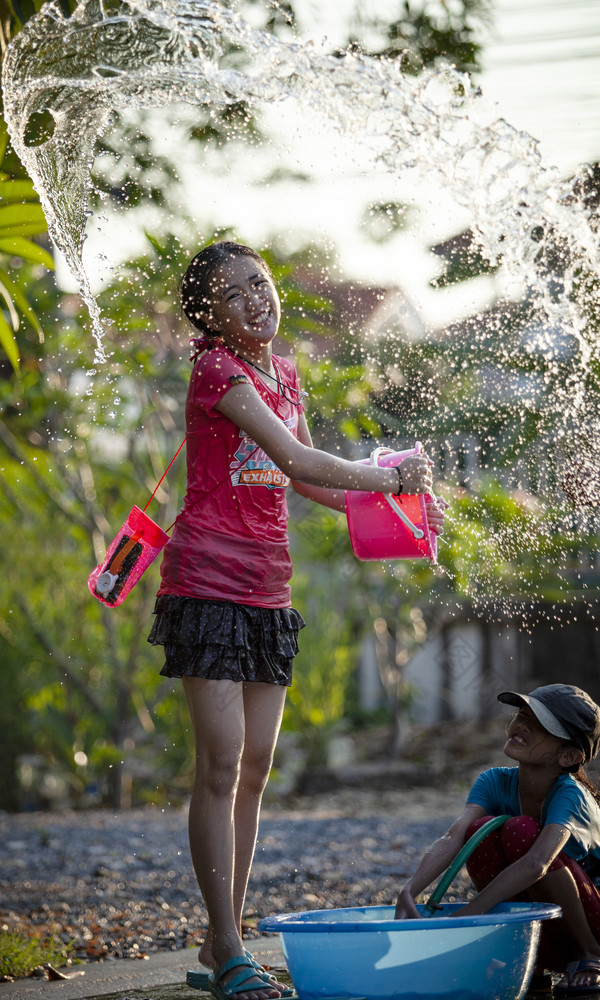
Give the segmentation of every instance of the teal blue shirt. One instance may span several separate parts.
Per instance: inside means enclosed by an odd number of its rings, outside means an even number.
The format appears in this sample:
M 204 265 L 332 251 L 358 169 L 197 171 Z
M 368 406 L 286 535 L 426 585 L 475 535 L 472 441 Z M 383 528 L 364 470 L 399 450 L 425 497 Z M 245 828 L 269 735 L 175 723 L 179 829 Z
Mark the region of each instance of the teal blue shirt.
M 563 850 L 568 856 L 581 863 L 591 855 L 600 861 L 600 806 L 588 790 L 570 774 L 563 774 L 557 778 L 544 800 L 541 817 L 542 825 L 557 824 L 569 830 L 571 835 Z M 521 815 L 518 790 L 519 767 L 496 767 L 483 772 L 475 782 L 466 802 L 482 806 L 488 815 L 508 814 L 514 816 Z

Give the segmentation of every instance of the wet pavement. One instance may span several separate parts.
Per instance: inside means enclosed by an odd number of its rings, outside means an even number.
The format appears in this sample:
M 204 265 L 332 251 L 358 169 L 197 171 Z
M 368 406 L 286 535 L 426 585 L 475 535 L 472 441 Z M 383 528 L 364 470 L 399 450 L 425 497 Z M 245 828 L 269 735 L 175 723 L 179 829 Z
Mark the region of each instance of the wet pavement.
M 17 814 L 0 814 L 0 925 L 12 931 L 52 936 L 72 944 L 74 958 L 87 963 L 110 958 L 142 959 L 160 952 L 178 951 L 202 942 L 207 918 L 189 858 L 186 810 L 147 808 L 114 813 L 107 811 Z M 445 829 L 454 811 L 440 815 L 423 809 L 400 794 L 386 801 L 381 793 L 373 800 L 363 794 L 305 800 L 299 805 L 264 809 L 248 892 L 244 928 L 247 938 L 257 937 L 256 923 L 262 916 L 301 910 L 392 903 L 399 887 L 426 846 Z M 467 891 L 466 879 L 457 883 L 458 890 Z M 421 791 L 422 804 L 428 797 Z
M 160 952 L 145 960 L 111 959 L 78 966 L 71 970 L 76 974 L 69 979 L 55 981 L 26 979 L 0 985 L 0 1000 L 79 1000 L 101 997 L 105 1000 L 141 1000 L 146 997 L 150 1000 L 199 1000 L 210 995 L 188 987 L 185 981 L 186 969 L 199 968 L 197 960 L 197 950 L 193 948 L 169 952 Z M 252 942 L 252 951 L 262 964 L 275 969 L 286 970 L 278 936 L 260 937 Z
M 185 970 L 197 967 L 197 945 L 202 940 L 206 917 L 189 862 L 185 811 L 148 808 L 114 814 L 107 811 L 0 815 L 0 928 L 58 934 L 74 944 L 80 964 L 71 966 L 72 978 L 54 981 L 30 978 L 0 985 L 0 1000 L 194 1000 L 208 996 L 185 985 Z M 312 909 L 389 903 L 425 847 L 445 829 L 464 801 L 464 788 L 447 786 L 444 790 L 426 789 L 322 796 L 264 809 L 245 915 L 245 933 L 249 947 L 265 966 L 286 969 L 278 936 L 259 936 L 256 921 L 267 914 Z M 457 898 L 466 898 L 471 886 L 463 874 L 452 887 Z M 598 993 L 578 994 L 592 1000 Z

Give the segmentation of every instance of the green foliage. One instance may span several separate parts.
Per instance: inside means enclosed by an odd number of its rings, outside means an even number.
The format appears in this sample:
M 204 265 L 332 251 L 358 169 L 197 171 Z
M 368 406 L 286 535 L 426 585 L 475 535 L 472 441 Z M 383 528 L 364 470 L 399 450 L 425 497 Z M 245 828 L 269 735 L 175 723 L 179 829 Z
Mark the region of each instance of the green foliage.
M 0 119 L 0 346 L 15 371 L 19 364 L 19 349 L 16 336 L 23 321 L 43 339 L 42 326 L 28 299 L 19 276 L 22 270 L 16 261 L 32 262 L 53 269 L 53 260 L 48 252 L 28 237 L 46 232 L 46 222 L 36 193 L 31 182 L 6 172 L 4 160 L 8 145 L 6 125 Z
M 291 729 L 311 732 L 316 729 L 328 730 L 343 718 L 347 707 L 349 681 L 356 671 L 357 661 L 356 641 L 364 598 L 362 584 L 357 580 L 344 517 L 326 509 L 313 509 L 308 513 L 292 521 L 292 555 L 294 564 L 293 601 L 310 626 L 302 631 L 299 638 L 300 652 L 294 664 L 294 682 L 287 699 L 285 725 Z
M 400 231 L 406 229 L 411 213 L 410 206 L 399 202 L 377 202 L 369 205 L 363 214 L 362 229 L 374 243 L 384 243 L 391 239 Z
M 26 678 L 22 666 L 16 663 L 12 654 L 15 638 L 11 625 L 11 620 L 17 621 L 16 616 L 9 614 L 13 609 L 9 609 L 9 613 L 0 624 L 0 658 L 4 665 L 3 680 L 3 696 L 0 702 L 0 751 L 2 755 L 3 765 L 0 771 L 0 807 L 9 810 L 17 810 L 21 804 L 15 780 L 19 759 L 29 752 L 34 742 L 35 736 L 26 706 L 27 698 Z
M 1 0 L 0 7 L 0 15 L 3 25 L 3 48 L 31 17 L 38 13 L 43 5 L 44 0 Z M 75 9 L 77 5 L 77 0 L 59 0 L 59 6 L 64 16 L 68 17 Z
M 405 0 L 400 6 L 400 15 L 385 23 L 378 17 L 369 17 L 364 14 L 362 5 L 357 5 L 350 42 L 351 47 L 383 59 L 400 59 L 404 72 L 417 73 L 425 67 L 443 61 L 453 64 L 460 70 L 478 72 L 481 53 L 481 28 L 488 20 L 491 7 L 489 0 L 459 0 L 455 3 L 436 2 L 430 3 Z
M 0 446 L 3 486 L 0 496 L 0 516 L 4 525 L 18 525 L 18 529 L 0 533 L 0 559 L 15 569 L 0 580 L 0 621 L 5 669 L 19 680 L 6 691 L 7 709 L 23 719 L 23 734 L 33 734 L 28 748 L 21 739 L 2 756 L 9 764 L 14 796 L 1 799 L 4 807 L 14 803 L 18 759 L 25 751 L 42 756 L 47 770 L 70 800 L 84 804 L 93 787 L 102 802 L 127 802 L 131 767 L 164 794 L 166 746 L 170 744 L 168 719 L 159 713 L 154 720 L 154 705 L 163 701 L 167 710 L 172 685 L 159 677 L 158 654 L 140 638 L 149 630 L 157 563 L 129 597 L 125 613 L 106 609 L 88 595 L 86 579 L 134 503 L 143 504 L 184 434 L 168 417 L 167 401 L 174 387 L 184 395 L 184 375 L 174 354 L 157 366 L 164 340 L 139 328 L 113 339 L 110 358 L 92 396 L 85 391 L 87 376 L 81 345 L 91 354 L 92 348 L 72 311 L 73 300 L 60 294 L 49 281 L 30 277 L 28 291 L 42 308 L 47 321 L 61 327 L 61 342 L 48 346 L 26 344 L 21 373 L 0 381 Z M 151 514 L 165 525 L 172 522 L 181 499 L 182 463 L 159 494 Z M 168 752 L 173 775 L 185 761 L 185 733 Z M 0 745 L 13 740 L 11 730 L 1 729 Z M 120 412 L 118 426 L 110 415 L 116 406 Z M 161 395 L 161 404 L 152 403 L 154 394 Z
M 153 718 L 154 704 L 166 696 L 171 685 L 159 677 L 159 655 L 142 641 L 149 630 L 157 569 L 154 565 L 130 596 L 124 611 L 104 608 L 90 597 L 85 581 L 135 501 L 142 502 L 153 476 L 148 451 L 111 468 L 94 453 L 94 440 L 61 454 L 60 450 L 19 447 L 20 461 L 4 459 L 7 498 L 0 509 L 3 523 L 19 522 L 19 530 L 4 534 L 0 542 L 2 563 L 18 567 L 18 578 L 2 583 L 2 630 L 7 634 L 5 668 L 21 675 L 19 698 L 33 739 L 28 751 L 41 754 L 71 800 L 84 803 L 88 787 L 97 786 L 101 800 L 117 805 L 122 801 L 122 784 L 132 768 L 150 784 L 163 772 L 164 749 L 169 741 L 169 720 Z M 175 775 L 183 754 L 185 741 L 181 738 L 169 761 Z M 131 434 L 130 444 L 139 449 L 150 435 Z M 75 753 L 84 752 L 88 763 L 81 767 Z M 35 558 L 23 559 L 23 553 L 35 553 Z
M 64 965 L 68 960 L 72 949 L 57 939 L 29 936 L 0 929 L 0 976 L 9 976 L 15 978 L 27 977 L 38 965 L 50 964 L 54 966 Z
M 476 566 L 478 592 L 475 596 L 485 605 L 486 594 L 493 594 L 498 602 L 508 602 L 514 611 L 530 608 L 533 603 L 565 602 L 582 595 L 581 578 L 589 567 L 590 555 L 598 546 L 598 528 L 593 522 L 576 524 L 559 507 L 520 490 L 509 490 L 492 477 L 487 477 L 468 491 L 459 492 L 453 499 L 451 520 L 442 548 L 444 567 L 451 573 L 455 590 L 459 594 L 473 596 L 473 574 Z
M 18 335 L 23 325 L 35 331 L 41 343 L 44 336 L 41 322 L 24 290 L 22 277 L 28 275 L 21 265 L 25 262 L 41 265 L 53 271 L 54 260 L 48 251 L 30 238 L 46 233 L 47 226 L 37 193 L 10 145 L 5 121 L 0 117 L 0 348 L 13 370 L 17 370 L 20 363 L 20 339 Z M 3 55 L 10 41 L 28 19 L 38 12 L 43 4 L 43 0 L 0 0 L 0 49 Z M 34 145 L 45 138 L 49 125 L 48 118 L 41 115 L 33 123 L 34 131 L 26 137 L 30 145 Z M 76 8 L 76 0 L 60 0 L 60 6 L 66 17 Z

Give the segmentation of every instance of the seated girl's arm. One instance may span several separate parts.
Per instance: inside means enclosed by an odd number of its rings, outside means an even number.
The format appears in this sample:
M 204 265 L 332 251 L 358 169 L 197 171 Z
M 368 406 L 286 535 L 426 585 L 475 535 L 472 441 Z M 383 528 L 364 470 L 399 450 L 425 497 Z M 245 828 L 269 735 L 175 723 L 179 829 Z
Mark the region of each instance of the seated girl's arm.
M 527 889 L 547 873 L 549 866 L 566 844 L 570 836 L 570 830 L 558 824 L 546 824 L 528 852 L 510 865 L 478 893 L 476 897 L 459 910 L 455 911 L 453 915 L 458 916 L 488 912 L 497 904 L 511 899 L 519 893 Z
M 394 493 L 398 492 L 398 476 L 395 468 L 381 468 L 358 464 L 320 450 L 296 438 L 267 406 L 254 388 L 246 382 L 234 386 L 215 404 L 215 408 L 231 420 L 253 439 L 265 452 L 283 473 L 291 479 L 313 487 L 332 487 L 337 490 L 356 489 Z M 431 463 L 427 455 L 408 456 L 402 464 L 403 489 L 407 492 L 418 493 L 432 492 Z
M 446 832 L 427 849 L 414 872 L 399 894 L 397 901 L 395 914 L 396 918 L 414 918 L 420 916 L 413 900 L 448 867 L 464 844 L 466 833 L 471 823 L 487 814 L 482 806 L 471 803 L 466 805 L 463 811 Z

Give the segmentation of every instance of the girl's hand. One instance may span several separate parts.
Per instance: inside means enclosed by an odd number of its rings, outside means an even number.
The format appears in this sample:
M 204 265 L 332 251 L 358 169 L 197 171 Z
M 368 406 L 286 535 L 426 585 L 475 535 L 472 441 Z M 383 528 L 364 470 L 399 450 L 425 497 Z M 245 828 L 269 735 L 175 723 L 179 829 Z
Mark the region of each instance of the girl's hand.
M 432 468 L 434 463 L 423 453 L 408 456 L 401 462 L 400 469 L 402 483 L 402 493 L 408 495 L 427 493 L 433 493 Z
M 443 534 L 445 516 L 445 512 L 449 506 L 448 502 L 443 497 L 438 497 L 425 503 L 427 521 L 429 529 L 437 535 Z
M 478 901 L 478 895 L 475 898 L 456 910 L 455 910 L 449 915 L 452 917 L 466 916 L 470 915 L 486 913 L 489 908 L 487 908 Z
M 395 910 L 394 919 L 409 919 L 422 918 L 410 893 L 403 889 L 398 896 Z

